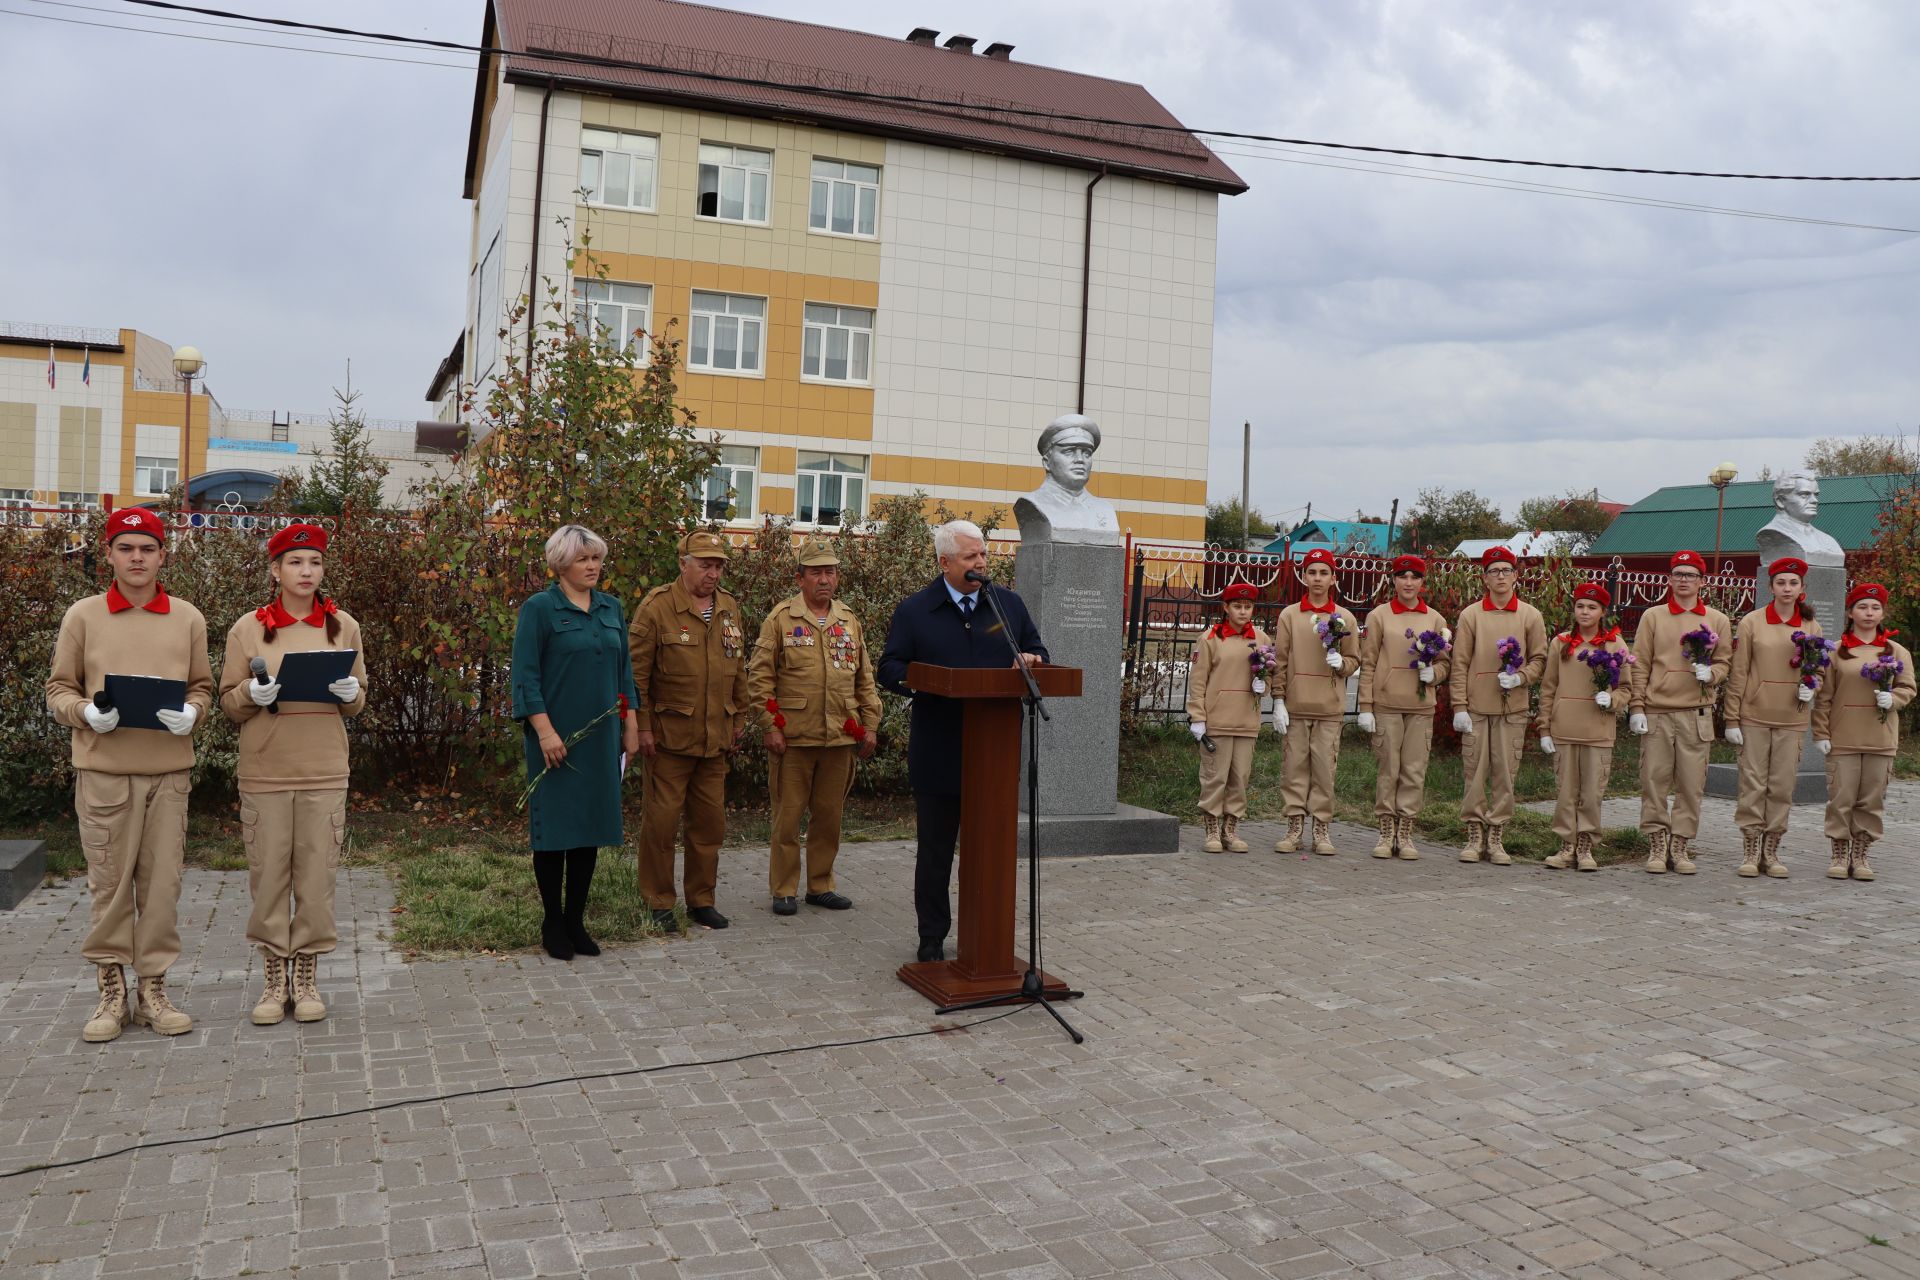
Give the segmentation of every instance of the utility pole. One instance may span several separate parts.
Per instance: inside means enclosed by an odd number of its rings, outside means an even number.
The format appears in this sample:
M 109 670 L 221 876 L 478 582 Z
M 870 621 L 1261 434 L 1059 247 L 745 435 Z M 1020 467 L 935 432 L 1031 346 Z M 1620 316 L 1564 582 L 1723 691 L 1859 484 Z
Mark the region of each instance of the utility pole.
M 1392 500 L 1385 552 L 1387 556 L 1391 556 L 1393 551 L 1393 545 L 1397 523 L 1397 511 L 1400 500 L 1396 497 Z
M 1239 550 L 1246 550 L 1250 541 L 1250 421 L 1243 421 L 1243 467 L 1241 500 L 1242 510 L 1242 535 Z

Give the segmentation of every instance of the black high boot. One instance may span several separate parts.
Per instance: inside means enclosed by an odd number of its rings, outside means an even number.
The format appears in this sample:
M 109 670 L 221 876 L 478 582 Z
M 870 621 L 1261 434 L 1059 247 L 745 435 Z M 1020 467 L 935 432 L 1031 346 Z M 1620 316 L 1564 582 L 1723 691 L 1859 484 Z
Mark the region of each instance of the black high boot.
M 565 931 L 575 954 L 583 956 L 597 956 L 602 951 L 584 928 L 583 918 L 597 861 L 597 848 L 570 849 L 566 855 L 566 874 L 564 912 Z
M 569 961 L 574 957 L 574 949 L 565 922 L 562 900 L 562 886 L 567 854 L 556 852 L 536 852 L 532 855 L 535 876 L 543 904 L 542 943 L 548 955 L 558 960 Z

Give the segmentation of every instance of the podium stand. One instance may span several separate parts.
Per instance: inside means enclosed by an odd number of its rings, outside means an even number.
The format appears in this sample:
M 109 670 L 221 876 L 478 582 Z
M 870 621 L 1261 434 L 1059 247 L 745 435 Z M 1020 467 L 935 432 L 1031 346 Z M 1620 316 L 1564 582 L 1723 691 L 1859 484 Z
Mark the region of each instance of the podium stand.
M 916 692 L 964 700 L 961 785 L 964 802 L 958 845 L 957 959 L 951 961 L 907 963 L 897 973 L 902 981 L 941 1007 L 1021 993 L 1025 966 L 1013 952 L 1019 832 L 1022 718 L 1026 684 L 1014 668 L 950 668 L 915 662 L 909 665 L 906 684 Z M 1037 666 L 1031 670 L 1043 698 L 1079 697 L 1083 686 L 1079 668 Z M 1064 994 L 1069 988 L 1065 982 L 1042 973 L 1044 989 Z

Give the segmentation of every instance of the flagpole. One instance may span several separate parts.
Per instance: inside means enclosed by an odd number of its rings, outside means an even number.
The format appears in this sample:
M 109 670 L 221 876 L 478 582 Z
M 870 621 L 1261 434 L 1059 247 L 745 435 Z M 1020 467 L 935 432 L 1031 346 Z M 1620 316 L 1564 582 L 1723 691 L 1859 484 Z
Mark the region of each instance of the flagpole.
M 83 392 L 80 481 L 80 488 L 78 492 L 78 504 L 84 509 L 86 488 L 88 481 L 87 463 L 88 459 L 88 443 L 91 432 L 90 403 L 90 345 L 83 344 Z

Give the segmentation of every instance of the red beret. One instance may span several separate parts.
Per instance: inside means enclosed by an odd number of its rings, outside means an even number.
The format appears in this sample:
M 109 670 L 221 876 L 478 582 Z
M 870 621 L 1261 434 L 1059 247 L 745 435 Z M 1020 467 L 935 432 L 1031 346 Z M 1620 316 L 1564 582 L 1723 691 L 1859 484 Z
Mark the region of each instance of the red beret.
M 1769 566 L 1767 575 L 1769 579 L 1784 573 L 1789 573 L 1805 577 L 1809 567 L 1804 560 L 1793 557 L 1782 557 L 1777 559 Z
M 1861 599 L 1873 599 L 1884 605 L 1889 604 L 1889 593 L 1883 585 L 1876 583 L 1861 583 L 1850 590 L 1846 598 L 1846 605 L 1849 610 Z
M 1393 559 L 1391 569 L 1392 575 L 1397 575 L 1403 572 L 1413 572 L 1423 577 L 1427 574 L 1427 564 L 1422 557 L 1415 555 L 1401 555 Z
M 1496 546 L 1485 551 L 1479 560 L 1484 569 L 1496 563 L 1504 562 L 1517 568 L 1518 559 L 1513 551 L 1504 546 Z
M 1257 598 L 1257 590 L 1252 584 L 1245 582 L 1235 582 L 1225 587 L 1221 594 L 1221 599 L 1223 603 L 1239 600 L 1253 601 Z
M 101 540 L 110 546 L 117 536 L 131 533 L 149 536 L 165 545 L 165 525 L 159 516 L 151 510 L 143 507 L 127 507 L 115 511 L 106 519 Z
M 306 523 L 295 523 L 276 532 L 268 542 L 269 560 L 276 559 L 290 550 L 311 550 L 324 553 L 327 545 L 328 537 L 325 529 L 317 525 Z
M 1306 552 L 1301 561 L 1302 568 L 1316 563 L 1323 564 L 1331 568 L 1337 568 L 1335 557 L 1331 551 L 1324 548 L 1316 547 Z
M 1609 591 L 1599 582 L 1587 582 L 1579 585 L 1574 590 L 1573 597 L 1576 602 L 1583 600 L 1592 600 L 1600 603 L 1603 607 L 1611 605 L 1611 597 Z
M 1703 557 L 1698 553 L 1691 550 L 1682 550 L 1674 553 L 1670 561 L 1670 570 L 1685 567 L 1692 567 L 1704 575 L 1707 571 L 1707 565 Z

